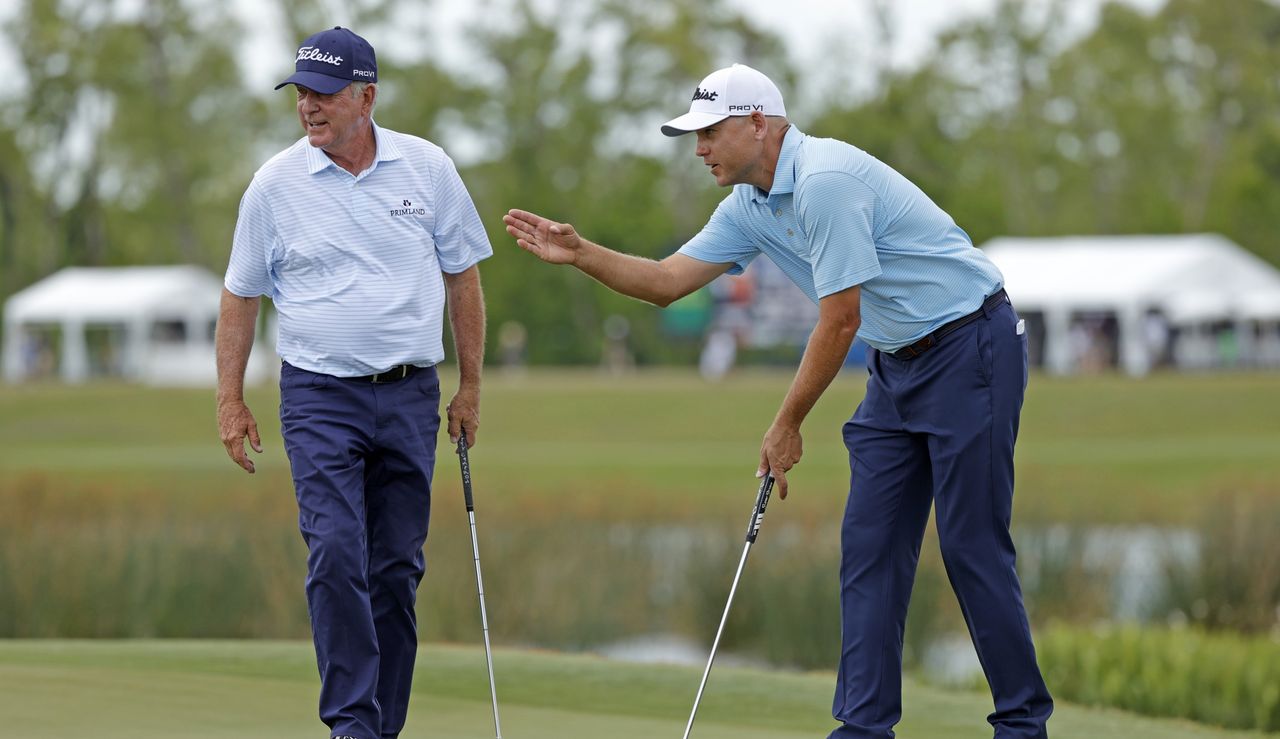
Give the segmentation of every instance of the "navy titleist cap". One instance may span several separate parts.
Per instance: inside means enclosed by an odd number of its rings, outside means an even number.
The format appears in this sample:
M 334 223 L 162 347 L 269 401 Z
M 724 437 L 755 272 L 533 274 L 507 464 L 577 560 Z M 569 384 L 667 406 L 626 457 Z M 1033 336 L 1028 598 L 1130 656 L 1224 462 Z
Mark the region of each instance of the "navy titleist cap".
M 309 36 L 297 50 L 295 62 L 295 73 L 274 88 L 278 89 L 290 84 L 296 84 L 323 94 L 333 94 L 354 82 L 377 82 L 376 58 L 372 46 L 364 39 L 347 28 L 335 27 Z

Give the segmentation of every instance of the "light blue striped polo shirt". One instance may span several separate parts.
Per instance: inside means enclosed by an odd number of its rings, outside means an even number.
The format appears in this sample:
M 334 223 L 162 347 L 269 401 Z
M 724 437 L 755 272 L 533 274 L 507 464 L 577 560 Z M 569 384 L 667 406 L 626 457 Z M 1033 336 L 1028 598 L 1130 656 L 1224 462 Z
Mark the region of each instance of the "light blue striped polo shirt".
M 270 296 L 279 317 L 278 354 L 295 367 L 337 376 L 363 376 L 401 364 L 432 365 L 444 360 L 442 329 L 445 294 L 442 273 L 459 274 L 493 253 L 474 205 L 450 158 L 435 143 L 375 126 L 375 163 L 356 177 L 332 162 L 322 150 L 311 146 L 304 137 L 259 168 L 242 199 L 224 286 L 240 297 Z
M 740 184 L 722 201 L 704 228 L 679 249 L 679 253 L 711 263 L 736 263 L 729 272 L 739 274 L 760 252 L 768 255 L 813 301 L 856 285 L 861 285 L 861 326 L 857 335 L 874 348 L 890 352 L 916 341 L 947 322 L 977 310 L 985 297 L 1000 288 L 1004 277 L 951 218 L 905 177 L 864 151 L 841 141 L 806 136 L 792 125 L 785 134 L 771 191 L 767 194 L 752 185 Z

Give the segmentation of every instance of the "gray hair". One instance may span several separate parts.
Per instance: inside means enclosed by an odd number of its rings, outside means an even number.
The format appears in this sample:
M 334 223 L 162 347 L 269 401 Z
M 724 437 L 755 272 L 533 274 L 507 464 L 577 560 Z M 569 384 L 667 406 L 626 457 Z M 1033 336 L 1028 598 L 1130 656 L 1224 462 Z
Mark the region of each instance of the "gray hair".
M 353 81 L 349 87 L 352 98 L 358 98 L 362 96 L 365 89 L 374 83 L 359 81 Z M 376 84 L 375 89 L 374 105 L 376 106 Z

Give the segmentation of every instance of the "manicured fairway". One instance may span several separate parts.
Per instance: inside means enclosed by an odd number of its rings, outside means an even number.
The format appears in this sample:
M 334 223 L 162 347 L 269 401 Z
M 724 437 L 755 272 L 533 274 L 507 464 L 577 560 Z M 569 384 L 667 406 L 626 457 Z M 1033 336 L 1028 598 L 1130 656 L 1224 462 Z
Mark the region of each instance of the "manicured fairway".
M 538 370 L 516 375 L 493 371 L 486 376 L 481 430 L 473 457 L 478 489 L 488 508 L 521 499 L 580 510 L 607 505 L 619 515 L 663 516 L 673 509 L 702 518 L 751 505 L 760 439 L 786 391 L 793 369 L 744 371 L 713 385 L 689 370 L 651 370 L 616 378 L 593 370 Z M 1017 522 L 1186 525 L 1200 517 L 1213 494 L 1229 491 L 1274 492 L 1280 469 L 1280 373 L 1161 375 L 1139 381 L 1124 377 L 1060 378 L 1034 375 L 1028 390 L 1017 457 Z M 260 474 L 249 478 L 228 460 L 216 438 L 212 389 L 160 389 L 110 384 L 0 386 L 0 486 L 38 479 L 54 480 L 58 489 L 110 488 L 223 496 L 231 490 L 289 490 L 288 470 L 278 433 L 278 392 L 271 386 L 251 388 L 247 397 L 261 427 L 266 453 L 255 458 Z M 847 489 L 848 465 L 839 430 L 862 396 L 866 373 L 850 369 L 836 380 L 805 423 L 805 459 L 793 472 L 795 493 L 784 510 L 826 516 L 838 513 Z M 441 476 L 443 496 L 458 496 L 455 475 Z M 441 375 L 446 400 L 457 386 L 448 367 Z
M 10 735 L 31 739 L 319 739 L 326 734 L 313 713 L 317 686 L 310 645 L 302 642 L 186 641 L 0 641 L 0 721 Z M 681 736 L 700 668 L 623 664 L 590 657 L 500 649 L 496 654 L 504 737 L 508 739 L 644 739 Z M 716 668 L 693 735 L 699 739 L 819 739 L 832 727 L 827 715 L 832 676 Z M 410 721 L 403 739 L 482 739 L 493 736 L 482 650 L 473 647 L 427 646 L 420 656 Z M 991 735 L 983 720 L 990 707 L 986 695 L 941 691 L 908 682 L 904 699 L 907 718 L 899 727 L 899 736 L 910 739 L 980 739 Z M 1050 723 L 1055 737 L 1197 739 L 1261 736 L 1063 705 Z

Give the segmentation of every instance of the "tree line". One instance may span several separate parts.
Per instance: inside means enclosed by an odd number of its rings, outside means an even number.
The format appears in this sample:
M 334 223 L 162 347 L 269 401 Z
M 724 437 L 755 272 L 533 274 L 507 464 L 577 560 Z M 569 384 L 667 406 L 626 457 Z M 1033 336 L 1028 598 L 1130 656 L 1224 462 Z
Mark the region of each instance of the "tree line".
M 827 95 L 792 120 L 806 133 L 843 139 L 874 154 L 922 186 L 979 244 L 993 236 L 1215 231 L 1280 265 L 1280 247 L 1273 235 L 1280 195 L 1280 9 L 1268 0 L 1169 0 L 1153 14 L 1116 2 L 1102 6 L 1098 26 L 1082 35 L 1069 32 L 1066 0 L 1000 0 L 993 12 L 945 29 L 929 57 L 908 70 L 875 63 L 885 50 L 850 55 L 866 69 L 826 69 L 823 76 L 858 93 Z M 533 0 L 491 0 L 476 5 L 463 39 L 474 62 L 461 72 L 426 44 L 417 54 L 394 53 L 378 40 L 428 23 L 432 4 L 364 0 L 337 5 L 325 0 L 259 0 L 262 18 L 278 18 L 289 44 L 341 17 L 379 47 L 379 123 L 469 152 L 458 164 L 498 252 L 482 268 L 492 326 L 518 320 L 528 329 L 530 361 L 562 364 L 598 361 L 606 316 L 627 317 L 638 362 L 655 363 L 688 358 L 691 349 L 664 337 L 658 311 L 610 293 L 568 270 L 537 267 L 511 247 L 499 217 L 513 206 L 563 219 L 612 248 L 660 259 L 696 232 L 724 193 L 709 182 L 686 139 L 662 140 L 656 124 L 680 111 L 701 76 L 734 60 L 768 71 L 792 102 L 815 71 L 795 68 L 780 37 L 723 0 L 562 0 L 553 7 Z M 0 299 L 63 266 L 188 263 L 224 270 L 240 196 L 257 165 L 299 136 L 291 95 L 248 87 L 238 45 L 246 29 L 226 4 L 155 0 L 143 4 L 98 0 L 20 0 L 0 34 L 18 61 L 23 83 L 0 90 Z M 868 0 L 885 44 L 894 36 L 887 0 Z

